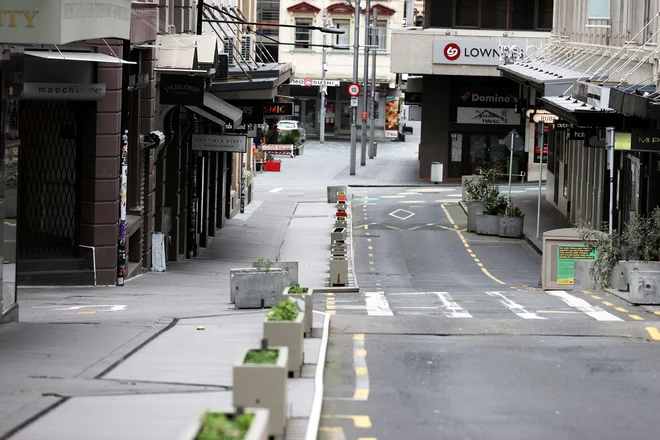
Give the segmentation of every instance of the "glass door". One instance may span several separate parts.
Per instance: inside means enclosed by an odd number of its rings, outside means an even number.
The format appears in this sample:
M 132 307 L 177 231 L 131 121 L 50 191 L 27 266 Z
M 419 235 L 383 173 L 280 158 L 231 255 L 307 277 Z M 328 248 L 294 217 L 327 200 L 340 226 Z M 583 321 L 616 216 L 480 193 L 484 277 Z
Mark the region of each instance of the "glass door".
M 487 162 L 489 157 L 488 138 L 487 134 L 473 134 L 475 133 L 469 135 L 469 153 L 470 161 L 469 174 L 476 174 L 476 170 Z
M 346 130 L 350 130 L 351 126 L 351 121 L 352 113 L 351 109 L 350 102 L 341 102 L 341 112 L 340 129 L 345 131 Z

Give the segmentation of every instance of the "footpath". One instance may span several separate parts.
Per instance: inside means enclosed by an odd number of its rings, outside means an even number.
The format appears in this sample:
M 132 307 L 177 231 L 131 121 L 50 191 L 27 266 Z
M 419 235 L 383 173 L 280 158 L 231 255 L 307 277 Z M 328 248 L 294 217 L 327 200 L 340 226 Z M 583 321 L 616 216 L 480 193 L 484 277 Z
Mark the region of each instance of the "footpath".
M 20 322 L 0 326 L 0 439 L 37 440 L 114 439 L 176 439 L 205 408 L 225 409 L 231 407 L 232 368 L 241 350 L 259 347 L 265 310 L 236 310 L 229 300 L 229 269 L 251 266 L 258 258 L 299 262 L 299 284 L 314 287 L 328 285 L 329 231 L 334 221 L 334 206 L 326 203 L 326 186 L 338 184 L 417 184 L 417 142 L 382 144 L 378 158 L 370 160 L 365 168 L 358 165 L 359 174 L 346 181 L 348 170 L 348 143 L 329 143 L 315 151 L 308 147 L 305 156 L 283 159 L 283 173 L 259 173 L 255 179 L 255 201 L 246 207 L 246 212 L 229 221 L 197 259 L 168 263 L 166 273 L 148 273 L 127 282 L 124 287 L 77 288 L 19 288 Z M 324 356 L 321 338 L 324 315 L 315 313 L 313 337 L 305 341 L 305 363 L 301 377 L 288 380 L 289 405 L 287 439 L 304 439 L 316 392 L 315 377 L 318 359 Z

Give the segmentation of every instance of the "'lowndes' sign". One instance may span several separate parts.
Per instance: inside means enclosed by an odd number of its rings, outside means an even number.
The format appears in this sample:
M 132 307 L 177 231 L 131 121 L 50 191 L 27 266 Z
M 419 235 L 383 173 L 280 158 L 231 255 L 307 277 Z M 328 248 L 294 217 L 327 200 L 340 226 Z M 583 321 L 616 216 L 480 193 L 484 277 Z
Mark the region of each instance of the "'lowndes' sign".
M 543 45 L 542 41 L 530 40 L 524 40 L 513 42 L 509 41 L 477 40 L 451 40 L 443 38 L 436 38 L 434 41 L 433 54 L 433 64 L 476 65 L 495 66 L 507 63 L 512 63 L 520 60 L 538 51 Z

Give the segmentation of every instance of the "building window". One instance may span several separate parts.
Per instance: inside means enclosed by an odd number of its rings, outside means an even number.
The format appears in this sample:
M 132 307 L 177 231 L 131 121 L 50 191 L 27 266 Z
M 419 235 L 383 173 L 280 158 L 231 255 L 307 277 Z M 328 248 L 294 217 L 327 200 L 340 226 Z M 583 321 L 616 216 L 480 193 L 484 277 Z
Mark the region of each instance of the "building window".
M 387 50 L 388 21 L 377 21 L 376 43 L 378 46 L 378 50 L 385 51 Z
M 553 13 L 553 0 L 453 0 L 453 2 L 445 2 L 437 5 L 433 5 L 429 19 L 431 28 L 438 27 L 450 27 L 491 29 L 504 30 L 532 30 L 547 31 L 552 29 Z
M 481 0 L 455 0 L 455 25 L 461 27 L 479 27 L 479 18 L 480 4 Z
M 553 26 L 553 0 L 537 0 L 537 19 L 536 28 L 540 30 L 551 30 Z
M 335 45 L 350 45 L 350 40 L 351 22 L 348 20 L 333 20 L 334 27 L 338 29 L 344 30 L 344 34 L 335 35 Z
M 311 29 L 302 27 L 295 29 L 295 48 L 300 49 L 309 49 L 311 42 Z M 312 26 L 312 19 L 299 19 L 301 18 L 295 20 L 296 26 Z

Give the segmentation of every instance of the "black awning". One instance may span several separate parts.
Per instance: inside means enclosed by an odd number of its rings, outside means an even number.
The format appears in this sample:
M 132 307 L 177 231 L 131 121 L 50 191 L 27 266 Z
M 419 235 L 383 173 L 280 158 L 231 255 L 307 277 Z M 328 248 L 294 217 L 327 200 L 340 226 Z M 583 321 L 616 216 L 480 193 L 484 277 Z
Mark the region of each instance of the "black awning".
M 223 127 L 227 124 L 218 117 L 204 110 L 203 108 L 194 106 L 185 106 L 190 110 L 208 120 L 211 122 Z
M 628 130 L 634 128 L 647 128 L 653 126 L 654 122 L 649 119 L 644 119 L 625 115 L 610 108 L 604 109 L 600 109 L 590 105 L 571 97 L 543 97 L 540 101 L 540 107 L 559 117 L 561 119 L 574 125 L 580 126 L 601 127 L 613 127 L 617 130 Z
M 231 124 L 234 128 L 242 124 L 242 111 L 238 108 L 219 98 L 208 92 L 205 92 L 204 97 L 204 103 L 203 107 L 195 106 L 186 106 L 187 108 L 200 115 L 210 120 L 215 123 L 223 126 L 227 123 Z

